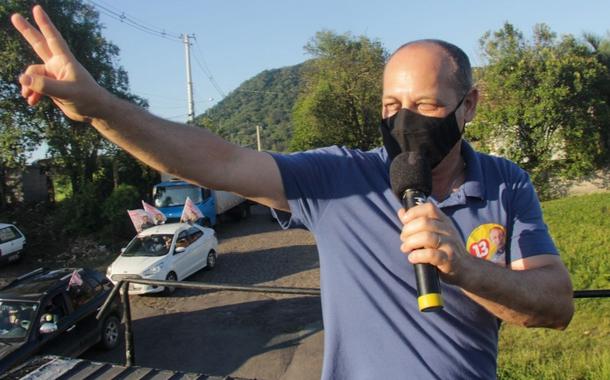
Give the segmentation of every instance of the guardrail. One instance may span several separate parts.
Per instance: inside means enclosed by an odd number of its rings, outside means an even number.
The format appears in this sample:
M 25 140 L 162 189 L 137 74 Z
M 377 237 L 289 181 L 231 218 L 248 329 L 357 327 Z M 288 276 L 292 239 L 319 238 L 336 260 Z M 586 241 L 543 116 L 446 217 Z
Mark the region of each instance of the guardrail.
M 125 279 L 119 281 L 107 298 L 96 317 L 99 321 L 104 316 L 113 299 L 120 292 L 121 302 L 123 305 L 123 310 L 122 321 L 125 327 L 125 340 L 126 344 L 125 349 L 125 365 L 128 367 L 135 365 L 135 352 L 132 327 L 131 322 L 131 312 L 128 292 L 129 284 L 134 283 L 148 285 L 166 286 L 178 288 L 184 288 L 206 290 L 218 290 L 231 291 L 254 292 L 320 296 L 320 289 L 314 288 L 278 287 L 229 284 L 218 284 L 194 282 L 141 279 Z M 610 290 L 600 289 L 602 290 L 578 290 L 574 291 L 573 298 L 603 298 L 610 297 Z

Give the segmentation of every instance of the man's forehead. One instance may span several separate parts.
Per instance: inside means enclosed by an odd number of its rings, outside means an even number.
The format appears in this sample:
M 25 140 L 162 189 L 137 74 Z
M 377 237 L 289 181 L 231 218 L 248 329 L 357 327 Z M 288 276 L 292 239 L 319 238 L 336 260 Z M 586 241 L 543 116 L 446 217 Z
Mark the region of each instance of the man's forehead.
M 449 68 L 454 69 L 454 64 L 446 50 L 433 42 L 425 41 L 419 41 L 404 46 L 400 48 L 392 54 L 386 65 L 386 70 L 392 70 L 413 62 L 418 61 L 425 64 L 420 66 L 427 71 L 436 70 L 440 70 Z
M 445 50 L 441 47 L 431 42 L 423 41 L 404 46 L 395 52 L 387 63 L 384 72 L 384 93 L 405 90 L 409 92 L 435 92 L 440 87 L 452 87 L 452 78 L 455 68 L 452 60 Z

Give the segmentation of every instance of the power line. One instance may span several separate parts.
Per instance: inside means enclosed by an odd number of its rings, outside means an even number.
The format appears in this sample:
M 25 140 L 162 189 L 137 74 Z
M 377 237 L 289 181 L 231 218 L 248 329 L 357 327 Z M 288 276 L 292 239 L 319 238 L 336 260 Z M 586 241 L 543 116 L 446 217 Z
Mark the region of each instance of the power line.
M 198 57 L 197 50 L 194 55 L 195 60 L 199 67 L 215 89 L 223 98 L 226 97 L 226 94 L 219 85 L 212 74 L 212 73 L 203 57 L 204 56 L 201 48 L 196 38 L 195 40 L 199 54 L 201 55 L 201 61 Z
M 136 20 L 131 16 L 129 16 L 124 12 L 115 11 L 93 0 L 85 0 L 100 11 L 107 16 L 138 30 L 151 35 L 162 38 L 174 41 L 181 41 L 181 38 L 179 34 L 169 33 L 163 29 L 150 25 L 150 26 Z
M 188 116 L 188 114 L 180 114 L 176 115 L 167 117 L 164 117 L 164 119 L 173 120 L 171 119 L 184 118 L 186 116 Z

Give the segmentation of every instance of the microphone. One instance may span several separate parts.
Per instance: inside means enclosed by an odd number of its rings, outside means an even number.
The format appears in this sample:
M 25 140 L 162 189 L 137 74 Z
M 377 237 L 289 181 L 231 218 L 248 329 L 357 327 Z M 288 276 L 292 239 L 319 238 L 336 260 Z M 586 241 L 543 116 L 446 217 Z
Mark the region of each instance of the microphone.
M 392 190 L 402 202 L 403 206 L 406 210 L 417 205 L 425 203 L 428 197 L 431 193 L 432 185 L 432 179 L 430 163 L 418 152 L 404 152 L 396 156 L 392 162 L 390 168 L 390 179 Z M 439 311 L 443 306 L 438 271 L 432 264 L 414 264 L 418 297 L 418 304 L 420 312 Z

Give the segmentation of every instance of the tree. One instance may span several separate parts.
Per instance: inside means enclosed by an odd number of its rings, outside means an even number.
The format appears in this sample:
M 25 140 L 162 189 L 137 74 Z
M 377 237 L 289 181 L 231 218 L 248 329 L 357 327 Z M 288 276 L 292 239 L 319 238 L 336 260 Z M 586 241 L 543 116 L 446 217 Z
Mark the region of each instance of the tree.
M 378 129 L 382 89 L 382 75 L 387 53 L 379 41 L 372 41 L 365 36 L 354 37 L 348 33 L 339 35 L 329 31 L 320 31 L 304 48 L 314 58 L 305 70 L 305 86 L 297 101 L 293 110 L 293 138 L 290 145 L 291 150 L 302 150 L 334 144 L 367 150 L 380 144 L 380 135 Z
M 291 112 L 299 92 L 302 68 L 305 64 L 298 65 L 264 71 L 249 79 L 214 106 L 195 119 L 196 124 L 203 127 L 240 146 L 256 147 L 256 125 L 264 126 L 262 143 L 263 149 L 282 152 L 287 150 L 292 132 L 291 117 Z
M 499 153 L 517 162 L 530 172 L 533 181 L 542 197 L 552 196 L 551 179 L 557 175 L 569 178 L 588 173 L 597 166 L 604 155 L 604 131 L 609 128 L 609 109 L 602 90 L 608 79 L 608 69 L 595 55 L 590 46 L 570 35 L 559 38 L 544 24 L 535 26 L 532 41 L 528 41 L 510 24 L 506 23 L 501 29 L 493 33 L 487 32 L 479 42 L 487 65 L 478 70 L 482 98 L 476 119 L 467 129 L 468 137 L 477 143 L 481 149 Z
M 0 104 L 0 134 L 0 158 L 3 167 L 17 167 L 24 164 L 26 155 L 43 139 L 47 142 L 54 166 L 70 178 L 73 193 L 79 192 L 86 183 L 91 183 L 99 167 L 98 156 L 103 153 L 114 153 L 113 147 L 88 125 L 69 120 L 48 100 L 43 100 L 35 109 L 29 108 L 20 96 L 16 79 L 27 64 L 39 61 L 31 49 L 7 22 L 0 24 L 0 58 L 3 64 L 0 68 L 0 93 L 2 97 Z M 141 105 L 146 105 L 145 101 L 129 93 L 127 73 L 116 63 L 119 49 L 103 37 L 99 16 L 94 8 L 80 0 L 32 1 L 8 0 L 0 4 L 0 18 L 7 21 L 12 13 L 29 14 L 33 5 L 38 2 L 44 7 L 67 42 L 76 57 L 98 82 L 102 86 L 118 96 L 135 102 Z M 15 146 L 18 154 L 9 159 Z

